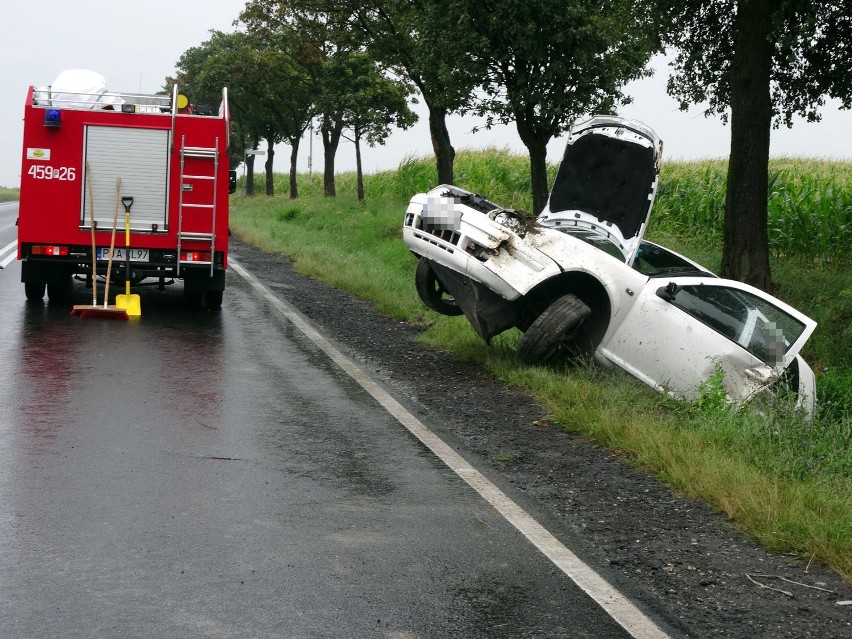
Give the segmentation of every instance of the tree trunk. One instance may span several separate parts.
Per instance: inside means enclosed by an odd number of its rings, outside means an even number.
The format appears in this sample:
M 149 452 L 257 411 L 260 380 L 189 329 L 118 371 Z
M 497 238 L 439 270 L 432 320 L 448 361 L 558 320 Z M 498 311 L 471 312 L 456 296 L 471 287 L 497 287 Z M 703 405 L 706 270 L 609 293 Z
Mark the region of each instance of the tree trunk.
M 255 155 L 248 155 L 246 158 L 246 196 L 254 196 L 254 173 Z
M 274 152 L 274 145 L 271 138 L 267 138 L 267 158 L 265 162 L 265 179 L 266 195 L 270 197 L 274 196 L 274 183 L 273 174 Z
M 546 163 L 547 145 L 552 135 L 530 125 L 530 121 L 523 117 L 516 117 L 516 125 L 520 138 L 528 150 L 530 165 L 531 191 L 533 206 L 533 212 L 536 216 L 541 213 L 547 202 L 549 194 L 549 188 L 547 178 L 547 167 Z
M 327 197 L 336 197 L 335 178 L 335 158 L 342 131 L 342 125 L 336 122 L 331 122 L 328 118 L 323 118 L 323 123 L 321 127 L 321 132 L 324 150 L 324 195 Z
M 434 107 L 425 99 L 429 112 L 429 124 L 432 143 L 436 160 L 439 184 L 453 184 L 454 178 L 454 166 L 455 150 L 451 143 L 449 133 L 446 126 L 446 109 Z
M 299 136 L 295 138 L 290 138 L 289 142 L 291 146 L 290 166 L 289 177 L 289 195 L 290 199 L 298 199 L 297 172 L 297 162 L 300 138 Z
M 354 141 L 356 156 L 356 183 L 357 195 L 359 202 L 364 203 L 365 199 L 362 166 L 362 161 L 360 145 L 360 138 L 361 132 L 359 127 L 355 124 L 354 131 Z
M 723 277 L 739 280 L 765 290 L 772 288 L 768 253 L 767 209 L 768 193 L 768 163 L 772 114 L 770 80 L 772 60 L 771 26 L 774 18 L 773 8 L 778 3 L 771 0 L 745 0 L 739 2 L 734 28 L 734 52 L 730 72 L 731 144 L 725 205 L 724 238 L 721 273 Z

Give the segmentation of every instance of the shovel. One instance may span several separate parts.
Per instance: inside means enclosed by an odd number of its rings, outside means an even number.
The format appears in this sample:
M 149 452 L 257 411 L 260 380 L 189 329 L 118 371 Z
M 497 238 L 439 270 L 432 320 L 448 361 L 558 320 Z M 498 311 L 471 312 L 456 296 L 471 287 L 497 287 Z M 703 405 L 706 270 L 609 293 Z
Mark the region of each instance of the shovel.
M 114 213 L 106 280 L 105 283 L 104 302 L 102 306 L 97 305 L 96 278 L 96 250 L 94 230 L 96 225 L 94 218 L 94 207 L 90 203 L 90 211 L 92 228 L 93 250 L 93 305 L 75 305 L 70 313 L 85 318 L 90 317 L 114 319 L 128 319 L 128 314 L 125 309 L 108 305 L 109 293 L 109 282 L 110 282 L 116 229 L 121 178 L 116 179 L 116 187 Z M 90 191 L 90 202 L 91 200 L 91 189 Z
M 128 316 L 132 317 L 141 315 L 140 295 L 130 293 L 130 281 L 131 277 L 130 262 L 130 209 L 133 203 L 133 196 L 122 196 L 121 201 L 125 210 L 125 265 L 126 269 L 125 278 L 126 291 L 124 295 L 119 294 L 116 298 L 116 306 L 125 310 Z

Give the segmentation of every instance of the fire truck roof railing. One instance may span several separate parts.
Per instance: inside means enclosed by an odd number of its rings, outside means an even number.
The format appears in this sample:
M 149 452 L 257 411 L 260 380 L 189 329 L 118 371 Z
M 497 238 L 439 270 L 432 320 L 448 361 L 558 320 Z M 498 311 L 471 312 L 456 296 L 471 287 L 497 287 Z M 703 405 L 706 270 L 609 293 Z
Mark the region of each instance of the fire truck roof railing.
M 33 107 L 84 110 L 109 110 L 122 111 L 125 105 L 134 105 L 132 112 L 163 113 L 170 113 L 172 109 L 172 100 L 170 95 L 160 95 L 129 93 L 101 92 L 85 92 L 53 91 L 50 87 L 34 89 L 32 103 Z

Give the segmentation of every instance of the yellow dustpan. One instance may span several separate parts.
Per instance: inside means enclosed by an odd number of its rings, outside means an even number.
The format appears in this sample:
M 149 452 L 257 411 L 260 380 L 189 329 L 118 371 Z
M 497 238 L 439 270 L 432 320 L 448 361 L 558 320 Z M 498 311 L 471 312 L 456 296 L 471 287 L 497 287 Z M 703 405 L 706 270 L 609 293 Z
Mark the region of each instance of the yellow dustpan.
M 123 295 L 119 294 L 116 298 L 116 308 L 124 309 L 129 317 L 141 316 L 141 304 L 139 294 L 130 294 L 130 280 L 131 276 L 130 263 L 130 208 L 133 202 L 133 197 L 126 196 L 121 198 L 125 209 L 125 251 L 126 271 L 125 275 L 126 285 L 126 293 Z

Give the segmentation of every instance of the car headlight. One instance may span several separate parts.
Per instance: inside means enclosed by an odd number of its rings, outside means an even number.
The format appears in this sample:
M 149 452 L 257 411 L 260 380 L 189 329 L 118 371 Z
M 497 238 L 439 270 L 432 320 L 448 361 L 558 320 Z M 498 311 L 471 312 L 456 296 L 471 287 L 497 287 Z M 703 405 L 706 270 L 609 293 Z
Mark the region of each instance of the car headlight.
M 496 222 L 523 238 L 535 223 L 534 217 L 530 214 L 521 211 L 517 211 L 509 209 L 499 209 L 492 212 L 489 216 Z

